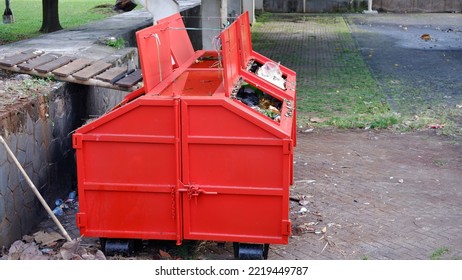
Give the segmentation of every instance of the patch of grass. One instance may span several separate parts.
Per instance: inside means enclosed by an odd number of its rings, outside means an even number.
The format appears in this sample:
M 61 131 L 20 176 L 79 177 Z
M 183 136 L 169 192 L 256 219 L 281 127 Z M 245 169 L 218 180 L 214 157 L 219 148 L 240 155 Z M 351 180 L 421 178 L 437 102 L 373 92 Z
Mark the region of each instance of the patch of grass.
M 446 166 L 448 163 L 447 161 L 441 160 L 434 160 L 433 159 L 432 164 L 440 167 Z
M 126 45 L 126 41 L 122 38 L 111 38 L 107 40 L 106 45 L 110 47 L 116 48 L 117 49 L 121 49 L 125 47 Z
M 454 121 L 462 117 L 462 112 L 457 109 L 451 109 L 446 106 L 448 105 L 436 105 L 431 108 L 428 108 L 412 115 L 408 113 L 401 123 L 397 126 L 399 130 L 404 131 L 422 130 L 429 129 L 435 129 L 439 135 L 443 135 L 452 136 L 462 135 L 462 128 Z
M 448 99 L 442 93 L 434 92 L 430 89 L 423 90 L 396 80 L 389 79 L 385 84 L 377 80 L 365 62 L 343 18 L 339 16 L 316 16 L 289 14 L 275 14 L 263 19 L 262 24 L 252 27 L 253 48 L 257 51 L 297 72 L 297 109 L 299 126 L 333 126 L 341 128 L 381 129 L 392 128 L 403 131 L 430 129 L 436 128 L 439 135 L 462 135 L 462 129 L 455 124 L 462 119 L 462 108 L 450 108 L 443 102 L 432 102 L 436 99 L 441 100 Z M 321 123 L 309 121 L 314 117 L 328 120 Z
M 34 91 L 42 87 L 46 87 L 50 85 L 50 84 L 54 82 L 54 80 L 50 78 L 46 78 L 36 77 L 32 76 L 31 78 L 25 79 L 20 83 L 11 87 L 6 88 L 9 90 L 18 91 Z
M 428 128 L 437 129 L 438 134 L 454 136 L 462 135 L 462 129 L 459 124 L 462 119 L 462 109 L 453 105 L 454 101 L 448 98 L 442 93 L 427 87 L 417 87 L 404 81 L 389 79 L 384 79 L 387 81 L 380 87 L 384 89 L 393 108 L 398 111 L 404 116 L 403 121 L 399 127 L 402 130 L 406 131 L 428 129 Z
M 10 7 L 14 16 L 14 24 L 2 24 L 0 31 L 0 44 L 5 44 L 37 36 L 41 34 L 39 31 L 42 21 L 42 2 L 34 0 L 16 0 L 11 2 Z M 97 5 L 112 5 L 116 2 L 112 0 L 59 0 L 59 13 L 61 26 L 65 29 L 75 27 L 93 21 L 100 20 L 112 15 L 116 14 L 110 7 L 93 9 Z M 5 1 L 0 1 L 0 11 L 4 11 L 5 7 Z
M 265 12 L 264 10 L 264 12 L 257 14 L 255 20 L 256 18 L 256 23 L 264 23 L 269 21 L 273 18 L 272 17 L 273 14 L 269 12 Z
M 330 124 L 335 126 L 347 128 L 384 128 L 396 124 L 400 119 L 396 114 L 392 113 L 389 105 L 384 95 L 381 93 L 376 81 L 362 60 L 359 52 L 351 49 L 339 49 L 334 55 L 335 64 L 339 64 L 339 67 L 328 68 L 317 71 L 316 80 L 309 81 L 305 84 L 301 83 L 298 92 L 300 98 L 296 108 L 300 111 L 307 112 L 314 116 L 327 117 L 332 117 Z
M 385 129 L 393 126 L 399 123 L 401 118 L 398 114 L 394 113 L 385 113 L 381 114 L 358 114 L 343 116 L 335 116 L 325 123 L 327 124 L 339 128 L 349 129 L 353 128 L 368 129 Z
M 441 247 L 434 251 L 430 256 L 431 260 L 441 260 L 443 256 L 444 255 L 449 252 L 449 248 L 445 247 Z

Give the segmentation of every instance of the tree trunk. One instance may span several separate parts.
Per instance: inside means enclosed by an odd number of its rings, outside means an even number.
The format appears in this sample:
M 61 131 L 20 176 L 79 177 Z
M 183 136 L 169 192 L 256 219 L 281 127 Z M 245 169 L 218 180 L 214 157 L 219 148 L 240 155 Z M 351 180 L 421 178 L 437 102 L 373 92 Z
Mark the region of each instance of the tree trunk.
M 48 33 L 63 29 L 62 28 L 60 24 L 58 9 L 58 0 L 42 0 L 42 25 L 40 29 L 40 32 L 44 33 Z

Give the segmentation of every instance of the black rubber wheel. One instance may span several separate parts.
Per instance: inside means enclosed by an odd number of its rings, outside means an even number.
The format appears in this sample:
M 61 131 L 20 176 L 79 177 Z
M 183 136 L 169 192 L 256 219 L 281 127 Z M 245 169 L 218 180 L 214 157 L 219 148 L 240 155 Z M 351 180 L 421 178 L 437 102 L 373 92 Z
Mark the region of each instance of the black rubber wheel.
M 132 255 L 134 254 L 135 242 L 133 239 L 106 239 L 103 246 L 103 244 L 102 243 L 102 248 L 104 248 L 104 252 L 106 256 L 112 256 L 119 255 L 127 257 Z
M 235 259 L 244 260 L 260 260 L 267 259 L 269 250 L 269 244 L 251 244 L 234 242 L 233 245 L 234 257 Z

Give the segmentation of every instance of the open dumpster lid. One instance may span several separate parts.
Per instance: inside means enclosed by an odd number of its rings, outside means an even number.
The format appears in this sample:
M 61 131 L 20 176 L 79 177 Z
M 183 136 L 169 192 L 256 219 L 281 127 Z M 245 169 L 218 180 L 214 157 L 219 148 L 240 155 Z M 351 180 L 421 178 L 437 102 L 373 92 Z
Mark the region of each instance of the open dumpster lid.
M 163 23 L 142 30 L 137 32 L 136 35 L 139 51 L 140 62 L 144 81 L 145 92 L 147 92 L 151 90 L 173 72 L 171 56 L 171 51 L 170 36 L 167 23 Z
M 239 19 L 234 22 L 221 33 L 222 54 L 224 78 L 225 95 L 230 96 L 237 83 L 239 79 L 239 71 L 241 67 L 241 59 L 239 54 L 240 50 L 238 34 L 239 26 Z
M 194 55 L 194 50 L 191 43 L 189 36 L 187 32 L 182 18 L 180 12 L 160 20 L 156 22 L 159 24 L 166 24 L 170 35 L 170 45 L 172 57 L 174 61 L 174 68 L 178 67 L 186 62 L 188 59 Z
M 140 61 L 144 82 L 145 91 L 149 92 L 161 82 L 171 75 L 175 69 L 183 65 L 194 56 L 195 53 L 180 14 L 178 13 L 158 21 L 158 24 L 136 32 L 137 43 L 139 51 Z
M 247 64 L 251 58 L 252 50 L 251 34 L 250 27 L 250 23 L 248 13 L 248 11 L 247 11 L 241 15 L 238 20 L 238 31 L 240 48 L 241 66 L 245 68 L 247 67 Z

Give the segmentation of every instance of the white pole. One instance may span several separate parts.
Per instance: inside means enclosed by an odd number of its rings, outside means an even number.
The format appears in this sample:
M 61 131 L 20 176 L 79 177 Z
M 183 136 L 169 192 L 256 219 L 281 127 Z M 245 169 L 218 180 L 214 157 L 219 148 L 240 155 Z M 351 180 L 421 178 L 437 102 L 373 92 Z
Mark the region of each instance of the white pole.
M 370 14 L 376 14 L 379 13 L 375 10 L 372 10 L 372 1 L 374 0 L 368 0 L 368 9 L 367 11 L 363 11 L 363 13 Z

